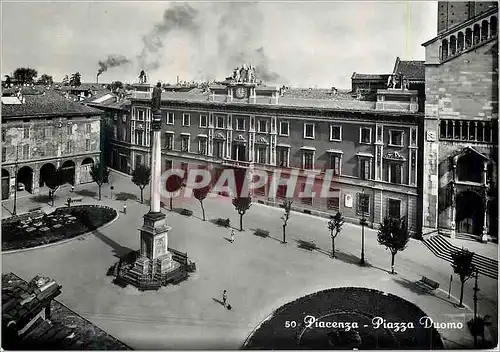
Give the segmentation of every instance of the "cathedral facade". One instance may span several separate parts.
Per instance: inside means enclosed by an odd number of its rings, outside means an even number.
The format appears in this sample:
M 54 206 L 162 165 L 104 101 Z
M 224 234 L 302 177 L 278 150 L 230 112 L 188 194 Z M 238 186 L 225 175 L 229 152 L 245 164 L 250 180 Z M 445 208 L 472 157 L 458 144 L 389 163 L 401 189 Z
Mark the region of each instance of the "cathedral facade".
M 423 152 L 422 222 L 424 235 L 439 231 L 450 236 L 465 236 L 485 240 L 498 237 L 497 232 L 498 211 L 497 204 L 498 102 L 498 4 L 490 2 L 438 2 L 438 36 L 423 44 L 426 50 L 425 67 L 425 90 L 426 94 L 425 109 Z

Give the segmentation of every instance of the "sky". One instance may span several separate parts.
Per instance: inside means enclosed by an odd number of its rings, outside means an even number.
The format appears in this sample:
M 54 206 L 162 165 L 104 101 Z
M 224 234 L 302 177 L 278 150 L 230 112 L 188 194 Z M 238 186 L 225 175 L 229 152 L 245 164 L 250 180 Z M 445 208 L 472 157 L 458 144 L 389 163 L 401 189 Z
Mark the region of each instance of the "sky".
M 222 80 L 231 75 L 235 67 L 244 64 L 256 66 L 259 77 L 268 84 L 284 84 L 294 87 L 349 88 L 352 73 L 391 73 L 397 56 L 405 60 L 424 60 L 425 51 L 421 44 L 437 35 L 437 2 L 381 2 L 377 1 L 359 2 L 274 2 L 270 1 L 252 2 L 82 2 L 1 1 L 2 31 L 2 76 L 10 74 L 18 67 L 33 67 L 41 74 L 51 74 L 56 82 L 77 71 L 82 75 L 82 82 L 95 82 L 97 73 L 102 71 L 98 82 L 111 82 L 115 80 L 131 83 L 136 82 L 141 69 L 145 69 L 150 82 L 175 83 L 177 75 L 181 80 Z

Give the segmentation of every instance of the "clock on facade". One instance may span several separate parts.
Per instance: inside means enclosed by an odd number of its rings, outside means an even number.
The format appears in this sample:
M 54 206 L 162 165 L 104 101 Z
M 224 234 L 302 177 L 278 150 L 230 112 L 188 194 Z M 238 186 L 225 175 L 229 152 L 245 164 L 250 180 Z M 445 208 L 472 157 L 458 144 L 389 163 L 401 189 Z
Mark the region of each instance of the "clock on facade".
M 238 87 L 237 89 L 236 87 L 235 93 L 236 97 L 240 99 L 245 98 L 246 94 L 246 90 L 245 87 Z

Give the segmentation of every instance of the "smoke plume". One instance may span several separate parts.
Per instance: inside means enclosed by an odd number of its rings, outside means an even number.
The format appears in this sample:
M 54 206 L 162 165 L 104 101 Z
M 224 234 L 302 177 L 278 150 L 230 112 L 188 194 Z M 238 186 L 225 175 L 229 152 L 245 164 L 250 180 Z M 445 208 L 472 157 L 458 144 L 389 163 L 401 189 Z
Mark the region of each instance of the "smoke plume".
M 110 55 L 103 61 L 99 61 L 98 63 L 100 67 L 98 71 L 98 72 L 97 76 L 101 75 L 104 72 L 108 70 L 108 68 L 116 67 L 132 62 L 124 56 L 122 55 Z

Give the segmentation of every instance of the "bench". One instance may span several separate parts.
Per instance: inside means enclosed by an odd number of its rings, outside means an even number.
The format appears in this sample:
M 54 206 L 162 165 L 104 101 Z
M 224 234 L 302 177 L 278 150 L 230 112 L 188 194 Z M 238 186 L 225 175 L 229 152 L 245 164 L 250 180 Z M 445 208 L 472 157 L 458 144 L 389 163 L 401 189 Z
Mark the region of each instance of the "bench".
M 180 212 L 181 215 L 187 216 L 189 217 L 193 215 L 193 211 L 192 211 L 188 209 L 182 209 Z
M 174 249 L 168 248 L 168 250 L 171 254 L 172 252 L 172 259 L 177 262 L 185 266 L 188 266 L 188 257 L 187 253 L 185 253 L 178 251 Z
M 311 241 L 300 240 L 299 243 L 299 247 L 310 251 L 317 249 L 317 247 L 315 243 Z
M 433 290 L 434 290 L 440 287 L 439 283 L 433 280 L 426 277 L 427 276 L 422 276 L 420 282 L 427 287 Z

